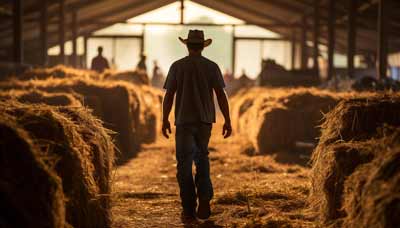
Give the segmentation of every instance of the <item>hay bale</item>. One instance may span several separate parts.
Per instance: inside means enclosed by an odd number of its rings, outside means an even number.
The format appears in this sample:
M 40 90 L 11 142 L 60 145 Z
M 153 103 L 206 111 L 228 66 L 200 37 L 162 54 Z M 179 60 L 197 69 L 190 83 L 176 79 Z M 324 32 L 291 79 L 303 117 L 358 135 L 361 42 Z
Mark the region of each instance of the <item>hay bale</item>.
M 390 95 L 370 95 L 359 98 L 345 100 L 339 103 L 336 108 L 326 115 L 326 120 L 322 126 L 322 134 L 319 143 L 312 156 L 312 190 L 310 199 L 314 209 L 320 213 L 321 220 L 325 223 L 338 223 L 340 227 L 343 221 L 346 223 L 352 223 L 353 218 L 355 223 L 363 224 L 367 218 L 361 218 L 363 215 L 358 215 L 362 210 L 374 210 L 377 208 L 361 208 L 360 204 L 361 200 L 356 197 L 364 197 L 365 203 L 370 202 L 372 195 L 368 196 L 356 196 L 360 191 L 364 191 L 364 187 L 359 187 L 368 184 L 366 180 L 372 177 L 362 167 L 370 167 L 371 171 L 381 169 L 382 162 L 374 162 L 386 157 L 387 147 L 392 147 L 397 150 L 399 137 L 389 137 L 386 131 L 378 131 L 386 125 L 397 127 L 400 125 L 400 118 L 398 114 L 400 110 L 400 99 L 399 95 L 392 94 Z M 360 221 L 353 217 L 357 214 L 361 219 Z M 356 192 L 350 193 L 350 189 L 355 189 Z M 379 187 L 371 185 L 371 189 Z M 361 227 L 376 227 L 374 225 Z
M 133 156 L 138 150 L 140 145 L 139 138 L 137 129 L 132 128 L 135 124 L 132 122 L 138 108 L 137 99 L 131 98 L 135 96 L 130 91 L 127 86 L 121 83 L 96 81 L 85 79 L 57 79 L 21 81 L 13 81 L 6 83 L 2 83 L 1 87 L 4 89 L 27 89 L 34 88 L 38 90 L 54 93 L 62 92 L 63 93 L 77 93 L 83 96 L 82 104 L 92 109 L 94 114 L 99 118 L 103 120 L 105 127 L 119 134 L 115 135 L 115 142 L 121 153 L 120 160 L 124 160 Z
M 251 90 L 253 92 L 246 92 L 250 90 L 241 89 L 237 92 L 238 93 L 231 97 L 230 98 L 231 119 L 233 120 L 232 124 L 235 131 L 239 130 L 240 126 L 239 121 L 243 114 L 253 105 L 255 100 L 258 97 L 253 95 L 255 95 L 255 89 Z
M 41 154 L 39 149 L 33 142 L 26 131 L 21 128 L 12 117 L 2 112 L 0 119 L 0 202 L 0 227 L 7 227 L 11 228 L 28 227 L 59 228 L 64 228 L 65 224 L 65 215 L 64 196 L 60 178 L 45 164 L 47 159 Z
M 298 86 L 307 87 L 316 86 L 320 83 L 320 79 L 317 72 L 313 69 L 301 70 L 295 70 L 287 71 L 283 66 L 276 63 L 275 60 L 268 59 L 262 61 L 262 69 L 258 78 L 258 82 L 259 86 L 285 87 L 300 87 Z
M 13 99 L 17 101 L 22 103 L 39 104 L 45 104 L 53 106 L 73 106 L 77 107 L 82 106 L 80 102 L 74 95 L 66 93 L 47 93 L 43 91 L 33 89 L 31 90 L 18 90 L 0 91 L 0 100 L 4 100 Z
M 94 71 L 78 69 L 61 65 L 56 65 L 56 66 L 49 68 L 35 68 L 26 70 L 25 72 L 16 77 L 20 80 L 29 80 L 33 79 L 44 80 L 50 78 L 73 78 L 75 77 L 85 79 L 100 79 L 100 76 L 95 72 Z
M 120 71 L 106 70 L 102 75 L 101 77 L 106 80 L 120 80 L 130 82 L 134 84 L 141 85 L 150 85 L 150 81 L 148 76 L 146 72 L 144 71 L 139 70 L 131 71 Z
M 234 106 L 233 113 L 233 119 L 237 126 L 238 131 L 248 137 L 251 142 L 255 145 L 256 149 L 259 153 L 266 153 L 277 152 L 283 150 L 295 150 L 298 142 L 317 143 L 316 139 L 319 135 L 319 129 L 316 128 L 323 117 L 323 113 L 327 112 L 336 105 L 340 96 L 328 92 L 315 89 L 268 89 L 254 88 L 246 92 L 247 94 L 239 98 L 241 102 Z
M 42 105 L 25 105 L 18 103 L 6 102 L 8 103 L 0 102 L 0 109 L 1 113 L 5 113 L 16 117 L 16 121 L 28 132 L 35 143 L 40 149 L 44 156 L 54 157 L 58 160 L 54 165 L 54 171 L 62 180 L 62 185 L 64 193 L 68 200 L 66 203 L 66 219 L 68 223 L 75 227 L 110 227 L 111 223 L 110 214 L 110 200 L 107 196 L 110 192 L 109 182 L 111 165 L 113 160 L 113 148 L 110 137 L 99 121 L 93 118 L 90 113 L 81 108 L 64 107 L 58 108 Z
M 106 127 L 117 133 L 116 138 L 116 143 L 121 153 L 117 161 L 122 162 L 135 155 L 143 142 L 153 142 L 156 138 L 157 133 L 160 127 L 161 103 L 162 96 L 161 91 L 142 85 L 135 85 L 131 83 L 120 81 L 98 81 L 77 78 L 71 79 L 56 79 L 39 80 L 21 81 L 16 80 L 7 82 L 0 82 L 0 89 L 5 90 L 17 89 L 20 90 L 35 89 L 52 93 L 76 93 L 82 95 L 81 102 L 83 105 L 93 109 L 93 114 L 102 119 Z
M 343 227 L 395 227 L 399 225 L 400 203 L 400 142 L 399 131 L 395 135 L 396 141 L 389 144 L 389 148 L 380 147 L 376 149 L 374 154 L 376 157 L 373 161 L 358 168 L 345 182 L 344 199 L 344 209 L 347 215 L 343 222 Z M 393 141 L 393 135 L 391 140 L 385 139 L 384 142 Z
M 141 92 L 139 96 L 140 100 L 141 108 L 140 114 L 141 113 L 139 130 L 141 134 L 140 133 L 140 138 L 141 142 L 146 143 L 150 143 L 156 141 L 158 135 L 161 131 L 161 125 L 162 103 L 163 95 L 161 91 L 157 89 L 153 88 L 149 86 L 141 86 L 140 88 Z

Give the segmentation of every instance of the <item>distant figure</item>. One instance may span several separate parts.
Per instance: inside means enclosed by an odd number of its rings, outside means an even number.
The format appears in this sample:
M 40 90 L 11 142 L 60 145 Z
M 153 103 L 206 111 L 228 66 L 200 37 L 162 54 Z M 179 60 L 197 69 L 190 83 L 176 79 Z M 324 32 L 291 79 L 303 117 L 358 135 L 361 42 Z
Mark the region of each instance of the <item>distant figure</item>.
M 102 56 L 103 48 L 104 47 L 100 46 L 98 48 L 98 55 L 92 59 L 91 68 L 91 69 L 100 73 L 102 73 L 105 69 L 109 69 L 110 68 L 109 65 L 108 60 Z
M 228 95 L 232 95 L 236 94 L 239 90 L 253 86 L 254 86 L 254 80 L 250 79 L 247 75 L 244 69 L 242 69 L 242 73 L 240 77 L 233 80 L 232 80 L 230 84 L 227 88 Z
M 233 80 L 234 80 L 233 74 L 231 73 L 229 69 L 226 69 L 224 75 L 224 81 L 227 85 L 228 84 Z
M 211 44 L 212 40 L 210 39 L 205 40 L 203 31 L 197 30 L 190 30 L 187 39 L 178 38 L 187 46 L 189 55 L 173 63 L 169 70 L 167 78 L 164 86 L 166 90 L 163 103 L 163 116 L 162 133 L 168 139 L 171 132 L 169 117 L 176 93 L 175 107 L 176 143 L 177 177 L 180 190 L 181 203 L 183 208 L 182 215 L 183 222 L 188 222 L 196 219 L 196 208 L 198 199 L 197 217 L 201 219 L 206 219 L 210 217 L 211 212 L 210 201 L 213 197 L 213 188 L 210 176 L 210 166 L 208 154 L 208 145 L 211 134 L 212 124 L 216 121 L 213 93 L 215 91 L 220 108 L 225 120 L 222 133 L 225 138 L 229 137 L 232 132 L 228 101 L 224 89 L 225 85 L 218 65 L 212 61 L 202 56 L 202 52 L 204 48 Z M 192 166 L 193 160 L 196 166 L 196 170 L 195 181 L 193 181 Z
M 142 54 L 140 55 L 140 59 L 137 65 L 137 68 L 138 70 L 147 71 L 146 60 L 146 55 Z
M 254 81 L 247 76 L 245 69 L 242 69 L 242 73 L 240 77 L 236 80 L 239 82 L 240 88 L 242 88 L 252 86 L 254 85 Z
M 152 78 L 151 83 L 154 87 L 161 88 L 163 87 L 164 81 L 164 77 L 159 66 L 158 67 L 158 63 L 155 59 L 153 62 L 153 67 Z
M 226 87 L 225 89 L 228 95 L 228 96 L 232 94 L 232 90 L 234 82 L 234 80 L 235 80 L 233 75 L 228 68 L 227 70 L 226 68 L 224 75 L 223 74 L 225 85 L 226 83 Z
M 260 86 L 266 86 L 277 83 L 284 83 L 284 81 L 289 77 L 290 79 L 291 74 L 281 65 L 277 64 L 275 60 L 271 59 L 266 59 L 268 60 L 262 60 L 262 68 L 260 73 L 257 79 L 258 80 L 257 84 Z

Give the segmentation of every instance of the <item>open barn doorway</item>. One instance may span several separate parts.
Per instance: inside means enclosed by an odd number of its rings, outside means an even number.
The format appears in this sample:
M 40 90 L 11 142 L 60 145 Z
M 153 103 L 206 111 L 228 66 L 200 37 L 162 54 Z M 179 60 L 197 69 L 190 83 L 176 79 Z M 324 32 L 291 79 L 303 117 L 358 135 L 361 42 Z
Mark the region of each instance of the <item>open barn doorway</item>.
M 136 65 L 140 60 L 140 56 L 143 52 L 143 36 L 127 35 L 92 35 L 87 38 L 87 49 L 86 62 L 88 63 L 88 67 L 90 67 L 91 60 L 97 55 L 97 49 L 99 46 L 103 47 L 103 56 L 108 59 L 110 64 L 110 68 L 114 70 L 127 70 L 134 69 Z

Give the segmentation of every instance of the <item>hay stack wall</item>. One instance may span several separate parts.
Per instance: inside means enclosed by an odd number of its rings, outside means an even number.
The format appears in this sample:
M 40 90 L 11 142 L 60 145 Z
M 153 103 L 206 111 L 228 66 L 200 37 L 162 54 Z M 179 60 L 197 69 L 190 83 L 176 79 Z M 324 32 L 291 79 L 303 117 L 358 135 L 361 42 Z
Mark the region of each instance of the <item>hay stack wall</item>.
M 155 141 L 159 126 L 159 116 L 161 112 L 161 92 L 144 85 L 135 85 L 131 83 L 119 81 L 96 81 L 88 79 L 71 78 L 63 79 L 50 78 L 46 80 L 12 81 L 0 83 L 0 87 L 4 90 L 17 89 L 21 90 L 34 89 L 51 93 L 62 93 L 79 94 L 82 98 L 81 102 L 86 106 L 90 107 L 95 115 L 103 120 L 106 127 L 116 132 L 115 140 L 120 152 L 119 161 L 123 161 L 135 155 L 139 148 L 142 142 L 150 142 Z
M 108 70 L 101 74 L 101 78 L 105 79 L 106 80 L 118 80 L 130 82 L 137 85 L 150 85 L 150 81 L 146 72 L 146 71 L 141 70 L 129 71 L 118 71 Z
M 65 200 L 61 180 L 46 163 L 45 157 L 42 154 L 39 147 L 35 145 L 29 135 L 17 122 L 13 116 L 2 113 L 0 116 L 0 173 L 0 227 L 7 227 L 11 228 L 26 227 L 61 228 L 65 228 Z
M 110 178 L 114 153 L 112 141 L 106 129 L 102 128 L 102 123 L 96 119 L 86 110 L 82 108 L 63 107 L 57 108 L 45 105 L 27 105 L 11 101 L 7 102 L 0 102 L 0 112 L 2 116 L 13 116 L 16 123 L 26 131 L 34 145 L 39 151 L 38 159 L 42 159 L 52 174 L 61 180 L 62 189 L 65 196 L 65 222 L 75 227 L 110 227 L 111 223 L 110 208 Z M 10 178 L 15 178 L 19 175 L 8 172 L 6 176 Z M 23 161 L 17 161 L 14 167 L 22 166 Z M 31 192 L 25 192 L 26 196 L 35 197 Z M 35 206 L 39 208 L 45 206 L 43 202 Z M 44 184 L 43 188 L 49 185 Z M 8 164 L 4 165 L 9 168 Z
M 58 65 L 50 68 L 37 68 L 29 69 L 24 72 L 16 77 L 20 80 L 29 80 L 33 79 L 44 80 L 50 78 L 73 78 L 75 77 L 85 79 L 100 79 L 100 77 L 96 72 L 89 70 L 76 69 L 62 65 Z
M 276 89 L 255 88 L 244 91 L 240 91 L 237 96 L 232 98 L 232 109 L 235 126 L 238 132 L 247 136 L 254 145 L 259 153 L 267 153 L 290 149 L 296 149 L 296 142 L 317 143 L 316 139 L 319 135 L 318 126 L 323 117 L 323 113 L 327 112 L 335 106 L 339 102 L 340 95 L 335 95 L 326 91 L 314 89 Z
M 327 114 L 326 120 L 322 126 L 322 134 L 319 143 L 312 156 L 312 190 L 310 199 L 314 209 L 320 214 L 321 223 L 328 224 L 335 224 L 340 227 L 394 227 L 394 223 L 398 224 L 398 220 L 400 196 L 399 180 L 400 176 L 400 156 L 399 152 L 400 146 L 399 128 L 400 124 L 400 94 L 389 94 L 387 95 L 371 95 L 342 101 L 334 110 Z
M 70 106 L 77 107 L 81 106 L 80 97 L 67 93 L 49 93 L 38 90 L 33 89 L 29 90 L 16 90 L 0 91 L 0 100 L 6 101 L 12 99 L 19 102 L 23 103 L 34 104 L 45 104 L 53 106 Z

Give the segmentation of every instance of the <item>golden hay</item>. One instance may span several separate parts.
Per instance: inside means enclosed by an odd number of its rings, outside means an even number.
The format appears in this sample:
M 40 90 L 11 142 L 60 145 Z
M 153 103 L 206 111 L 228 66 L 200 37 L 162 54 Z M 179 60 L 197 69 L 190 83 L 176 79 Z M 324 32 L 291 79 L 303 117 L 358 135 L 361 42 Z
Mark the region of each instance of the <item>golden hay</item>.
M 36 68 L 25 71 L 24 73 L 17 76 L 18 80 L 28 80 L 33 79 L 44 80 L 48 78 L 71 78 L 76 77 L 86 79 L 92 78 L 95 79 L 100 79 L 100 77 L 96 72 L 88 70 L 77 69 L 69 67 L 62 65 L 58 65 L 50 68 Z
M 322 127 L 322 134 L 319 143 L 312 156 L 312 191 L 310 199 L 314 209 L 320 212 L 321 222 L 326 223 L 332 223 L 338 226 L 348 227 L 350 223 L 359 227 L 392 227 L 387 225 L 397 219 L 390 215 L 390 210 L 396 210 L 399 214 L 399 208 L 392 208 L 392 203 L 396 202 L 399 189 L 389 187 L 398 185 L 398 178 L 381 180 L 378 174 L 381 170 L 386 169 L 385 160 L 390 159 L 390 168 L 400 165 L 396 157 L 399 146 L 399 136 L 388 134 L 388 130 L 378 131 L 387 125 L 396 127 L 400 127 L 400 96 L 396 94 L 368 96 L 360 98 L 344 100 L 332 111 L 326 115 L 326 120 Z M 383 182 L 388 188 L 380 189 Z M 389 175 L 398 176 L 397 171 Z M 375 190 L 381 190 L 379 194 Z M 374 215 L 370 212 L 377 213 Z
M 141 114 L 139 131 L 140 133 L 140 138 L 141 142 L 146 143 L 150 143 L 156 141 L 158 135 L 161 131 L 161 125 L 162 103 L 163 95 L 161 91 L 152 87 L 148 86 L 141 86 L 139 96 L 141 107 L 140 115 Z M 130 89 L 134 91 L 134 88 Z
M 74 96 L 70 94 L 66 93 L 47 93 L 43 91 L 33 89 L 31 90 L 18 90 L 0 91 L 0 100 L 4 100 L 13 99 L 17 101 L 22 103 L 41 104 L 45 104 L 53 106 L 72 106 L 77 107 L 81 106 L 80 101 Z
M 107 70 L 102 74 L 101 78 L 108 80 L 120 80 L 130 82 L 134 84 L 141 85 L 150 85 L 149 77 L 145 71 L 138 70 L 132 71 L 119 71 Z
M 116 137 L 116 143 L 121 153 L 119 161 L 126 160 L 134 155 L 142 142 L 151 142 L 155 140 L 160 125 L 159 118 L 161 111 L 161 91 L 146 86 L 138 86 L 131 83 L 120 81 L 98 81 L 74 78 L 75 79 L 57 79 L 18 81 L 17 80 L 0 83 L 0 88 L 4 90 L 17 89 L 29 89 L 33 88 L 50 92 L 77 93 L 83 96 L 82 104 L 93 109 L 93 113 L 104 121 L 106 127 L 118 133 Z
M 319 131 L 316 127 L 323 117 L 323 113 L 327 112 L 336 105 L 340 96 L 328 92 L 315 89 L 277 89 L 255 88 L 246 91 L 242 91 L 236 96 L 232 98 L 233 107 L 232 112 L 233 121 L 238 132 L 247 136 L 254 145 L 259 153 L 267 153 L 290 149 L 296 149 L 297 142 L 316 143 L 316 139 L 319 135 Z
M 110 227 L 111 221 L 109 212 L 110 208 L 110 202 L 108 196 L 110 192 L 109 186 L 111 166 L 113 159 L 113 148 L 110 137 L 99 121 L 93 118 L 90 113 L 81 108 L 63 107 L 59 108 L 43 105 L 25 105 L 20 103 L 6 102 L 0 102 L 0 107 L 1 113 L 10 115 L 16 117 L 16 121 L 27 131 L 32 138 L 34 143 L 40 148 L 42 155 L 55 159 L 54 171 L 62 180 L 62 184 L 65 196 L 67 197 L 66 208 L 66 219 L 68 223 L 75 227 Z
M 64 228 L 65 224 L 65 213 L 64 196 L 60 178 L 45 163 L 46 158 L 41 154 L 39 148 L 34 145 L 27 132 L 23 130 L 21 126 L 18 126 L 14 118 L 2 112 L 0 119 L 0 202 L 0 227 L 32 227 L 55 228 Z
M 395 227 L 399 225 L 400 203 L 400 141 L 399 130 L 395 134 L 385 138 L 384 145 L 391 145 L 387 148 L 381 147 L 380 150 L 375 150 L 375 158 L 372 162 L 365 165 L 356 170 L 345 182 L 345 189 L 344 208 L 348 215 L 344 221 L 343 227 Z

